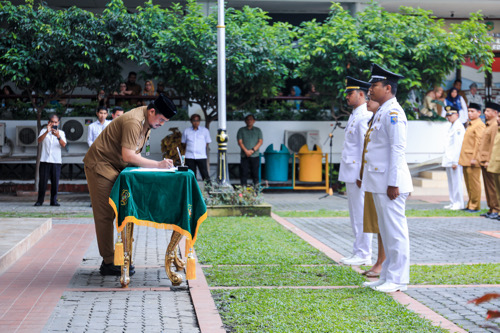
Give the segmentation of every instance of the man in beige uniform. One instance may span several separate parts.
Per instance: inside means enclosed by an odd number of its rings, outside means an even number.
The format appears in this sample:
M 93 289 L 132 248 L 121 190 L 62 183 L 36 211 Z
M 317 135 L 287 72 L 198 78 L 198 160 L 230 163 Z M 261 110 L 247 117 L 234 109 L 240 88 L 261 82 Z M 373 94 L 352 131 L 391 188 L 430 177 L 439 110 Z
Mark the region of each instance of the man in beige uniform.
M 468 109 L 469 121 L 464 137 L 461 151 L 459 159 L 459 165 L 463 166 L 463 173 L 469 199 L 466 208 L 463 210 L 470 212 L 479 212 L 480 208 L 481 190 L 480 177 L 481 169 L 475 157 L 479 149 L 479 146 L 485 125 L 479 117 L 481 112 L 480 106 L 475 103 L 471 103 Z
M 495 193 L 498 201 L 500 204 L 500 134 L 498 134 L 498 131 L 500 131 L 500 104 L 490 102 L 486 106 L 496 110 L 497 110 L 497 116 L 496 120 L 497 124 L 497 131 L 491 153 L 489 162 L 487 166 L 487 172 L 492 175 L 493 180 L 495 188 Z M 497 216 L 496 220 L 500 220 L 500 216 Z
M 492 149 L 496 134 L 498 130 L 497 119 L 498 112 L 495 108 L 495 103 L 487 102 L 484 112 L 486 121 L 486 126 L 483 132 L 478 152 L 475 158 L 479 163 L 481 167 L 488 208 L 488 212 L 480 215 L 488 218 L 497 219 L 500 207 L 496 196 L 493 174 L 487 171 L 488 164 L 491 158 Z
M 136 108 L 115 119 L 102 131 L 88 151 L 83 161 L 92 205 L 99 251 L 103 259 L 100 269 L 101 275 L 113 275 L 120 276 L 121 268 L 113 264 L 114 258 L 114 227 L 113 223 L 115 216 L 114 211 L 108 203 L 110 193 L 116 179 L 121 171 L 130 165 L 145 167 L 168 168 L 173 166 L 172 160 L 155 161 L 141 156 L 141 151 L 146 143 L 146 152 L 149 152 L 149 141 L 150 129 L 158 128 L 176 114 L 176 107 L 167 97 L 161 95 L 154 102 L 146 106 Z M 136 272 L 131 268 L 130 275 Z

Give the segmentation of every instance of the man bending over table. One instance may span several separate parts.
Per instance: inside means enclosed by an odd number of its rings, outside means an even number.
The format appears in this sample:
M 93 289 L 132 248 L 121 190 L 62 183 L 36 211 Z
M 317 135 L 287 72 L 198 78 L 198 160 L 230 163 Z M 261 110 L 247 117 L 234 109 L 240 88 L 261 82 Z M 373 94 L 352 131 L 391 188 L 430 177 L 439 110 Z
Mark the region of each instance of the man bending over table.
M 131 165 L 140 167 L 161 168 L 169 168 L 173 166 L 172 160 L 166 159 L 159 161 L 152 160 L 141 156 L 142 149 L 146 144 L 146 155 L 149 155 L 149 140 L 150 130 L 161 126 L 175 115 L 177 111 L 173 102 L 164 95 L 160 95 L 155 101 L 146 106 L 135 108 L 112 121 L 101 133 L 89 149 L 83 160 L 92 206 L 99 252 L 103 259 L 100 268 L 101 275 L 121 276 L 121 267 L 114 265 L 114 227 L 113 223 L 115 216 L 113 209 L 108 203 L 109 196 L 115 181 L 122 170 Z M 133 275 L 135 271 L 131 265 L 129 274 Z

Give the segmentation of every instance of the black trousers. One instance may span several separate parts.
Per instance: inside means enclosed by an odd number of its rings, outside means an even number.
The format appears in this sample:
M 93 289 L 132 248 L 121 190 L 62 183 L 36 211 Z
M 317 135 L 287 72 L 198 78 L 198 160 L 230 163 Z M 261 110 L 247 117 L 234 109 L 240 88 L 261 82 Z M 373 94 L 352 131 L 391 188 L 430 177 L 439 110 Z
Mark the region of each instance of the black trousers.
M 40 162 L 39 175 L 39 182 L 38 197 L 37 202 L 43 204 L 47 187 L 48 180 L 50 179 L 51 185 L 51 195 L 50 204 L 55 204 L 57 201 L 58 186 L 59 182 L 62 164 L 48 163 L 44 162 Z
M 194 172 L 196 177 L 196 173 L 197 167 L 199 170 L 203 180 L 210 180 L 207 168 L 207 159 L 191 159 L 185 158 L 185 162 L 189 169 L 193 171 Z
M 249 177 L 249 172 L 253 182 L 254 187 L 259 183 L 259 157 L 243 157 L 242 155 L 240 166 L 240 181 L 242 186 L 246 186 L 248 177 Z

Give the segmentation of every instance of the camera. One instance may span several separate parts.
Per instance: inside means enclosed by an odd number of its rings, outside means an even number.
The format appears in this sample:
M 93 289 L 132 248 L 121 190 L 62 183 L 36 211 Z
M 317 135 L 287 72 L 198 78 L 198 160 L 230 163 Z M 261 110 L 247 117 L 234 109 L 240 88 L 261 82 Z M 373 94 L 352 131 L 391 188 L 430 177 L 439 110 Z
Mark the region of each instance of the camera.
M 52 130 L 55 131 L 59 128 L 57 127 L 59 126 L 55 125 L 53 127 L 52 125 Z

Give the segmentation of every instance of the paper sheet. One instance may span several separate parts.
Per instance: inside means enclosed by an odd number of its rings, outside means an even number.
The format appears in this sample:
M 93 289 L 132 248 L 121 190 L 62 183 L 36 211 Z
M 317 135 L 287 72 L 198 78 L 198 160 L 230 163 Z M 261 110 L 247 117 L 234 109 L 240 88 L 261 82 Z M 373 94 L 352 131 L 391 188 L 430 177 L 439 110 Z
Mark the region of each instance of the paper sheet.
M 139 167 L 139 168 L 131 170 L 131 172 L 173 172 L 177 171 L 177 167 L 173 167 L 168 169 L 158 168 L 145 168 Z

